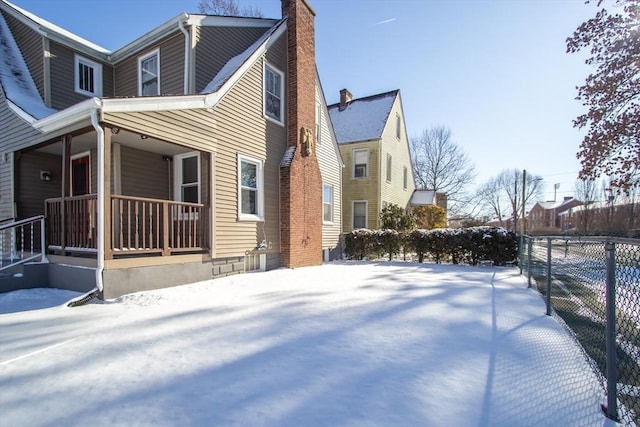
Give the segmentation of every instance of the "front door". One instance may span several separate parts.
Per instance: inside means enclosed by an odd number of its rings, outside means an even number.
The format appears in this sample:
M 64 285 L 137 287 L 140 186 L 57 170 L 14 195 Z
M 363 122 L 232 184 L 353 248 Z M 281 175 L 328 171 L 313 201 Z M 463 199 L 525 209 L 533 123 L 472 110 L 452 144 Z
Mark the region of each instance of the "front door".
M 71 196 L 77 196 L 84 195 L 90 193 L 90 158 L 89 153 L 78 157 L 72 158 L 71 171 Z

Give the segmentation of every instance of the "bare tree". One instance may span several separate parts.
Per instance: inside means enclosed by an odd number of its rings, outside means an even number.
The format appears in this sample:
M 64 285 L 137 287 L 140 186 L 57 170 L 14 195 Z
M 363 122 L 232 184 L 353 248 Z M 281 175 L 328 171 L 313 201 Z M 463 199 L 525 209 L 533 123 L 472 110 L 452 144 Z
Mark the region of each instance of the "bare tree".
M 505 218 L 508 214 L 513 218 L 512 227 L 516 232 L 518 220 L 523 204 L 523 196 L 525 209 L 535 203 L 535 201 L 542 198 L 543 180 L 541 177 L 527 173 L 524 183 L 525 187 L 523 190 L 523 171 L 516 169 L 504 170 L 481 186 L 477 196 L 498 220 L 503 227 Z
M 462 148 L 451 140 L 451 130 L 441 125 L 423 131 L 422 135 L 411 139 L 410 144 L 412 163 L 417 187 L 447 194 L 449 205 L 448 210 L 453 213 L 459 213 L 469 201 L 470 197 L 469 189 L 476 175 L 474 166 Z
M 198 7 L 200 13 L 204 14 L 228 16 L 238 16 L 263 18 L 262 12 L 258 9 L 250 6 L 242 7 L 239 6 L 238 0 L 200 0 Z
M 585 179 L 580 179 L 575 182 L 574 194 L 575 198 L 583 202 L 582 213 L 579 217 L 579 223 L 575 224 L 579 232 L 584 233 L 588 233 L 593 227 L 594 212 L 593 203 L 599 199 L 597 195 L 599 191 L 599 186 L 597 180 Z

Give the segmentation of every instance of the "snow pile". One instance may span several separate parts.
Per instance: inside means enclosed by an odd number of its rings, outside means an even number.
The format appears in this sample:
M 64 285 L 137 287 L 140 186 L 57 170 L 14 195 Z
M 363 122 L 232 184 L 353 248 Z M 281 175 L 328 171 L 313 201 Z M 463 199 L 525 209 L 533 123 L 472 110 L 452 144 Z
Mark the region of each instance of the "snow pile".
M 55 113 L 56 111 L 45 106 L 20 51 L 2 14 L 0 14 L 0 83 L 7 99 L 8 99 L 28 114 L 36 119 L 41 119 Z

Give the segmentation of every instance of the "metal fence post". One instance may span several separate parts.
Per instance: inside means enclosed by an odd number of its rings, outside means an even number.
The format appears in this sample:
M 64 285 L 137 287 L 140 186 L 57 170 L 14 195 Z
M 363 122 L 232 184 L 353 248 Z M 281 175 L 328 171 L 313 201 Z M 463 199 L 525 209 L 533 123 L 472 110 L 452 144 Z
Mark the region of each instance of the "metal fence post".
M 546 299 L 546 315 L 551 316 L 551 246 L 552 240 L 549 236 L 547 239 L 547 276 Z
M 524 247 L 525 238 L 523 234 L 520 235 L 518 251 L 519 259 L 519 273 L 521 276 L 523 271 L 524 255 L 524 250 L 523 245 Z
M 527 268 L 527 272 L 528 288 L 531 288 L 531 269 L 532 249 L 533 240 L 532 238 L 528 238 L 528 247 L 527 251 L 528 259 Z
M 613 420 L 617 420 L 617 394 L 616 353 L 616 326 L 615 303 L 615 270 L 616 266 L 615 255 L 615 243 L 611 242 L 605 242 L 606 262 L 606 361 L 607 395 L 607 405 L 606 416 Z

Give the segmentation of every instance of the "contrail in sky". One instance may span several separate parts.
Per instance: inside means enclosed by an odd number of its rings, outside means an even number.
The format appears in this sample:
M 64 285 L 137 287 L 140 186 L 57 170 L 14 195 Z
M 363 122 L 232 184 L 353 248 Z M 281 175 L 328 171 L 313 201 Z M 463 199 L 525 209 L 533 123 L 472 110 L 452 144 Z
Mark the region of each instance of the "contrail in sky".
M 390 19 L 381 21 L 374 24 L 375 25 L 380 25 L 388 23 L 395 21 L 396 21 L 396 18 L 392 18 Z

